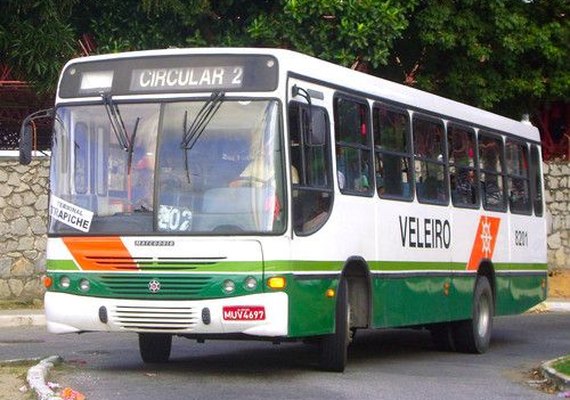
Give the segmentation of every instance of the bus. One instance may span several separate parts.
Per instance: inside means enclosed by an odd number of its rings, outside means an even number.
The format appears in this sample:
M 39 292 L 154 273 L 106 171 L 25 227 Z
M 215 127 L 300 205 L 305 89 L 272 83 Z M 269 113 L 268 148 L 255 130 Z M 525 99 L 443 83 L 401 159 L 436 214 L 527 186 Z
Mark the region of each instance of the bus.
M 174 336 L 201 341 L 214 339 L 318 342 L 320 367 L 330 371 L 344 371 L 355 330 L 371 328 L 427 328 L 437 349 L 483 354 L 489 347 L 494 316 L 521 313 L 545 299 L 547 286 L 546 231 L 539 132 L 534 126 L 288 50 L 253 48 L 197 48 L 143 51 L 78 58 L 66 63 L 59 81 L 54 109 L 27 118 L 22 125 L 20 162 L 30 163 L 31 127 L 36 116 L 53 115 L 45 305 L 48 331 L 59 334 L 97 331 L 138 333 L 140 356 L 147 363 L 168 362 Z

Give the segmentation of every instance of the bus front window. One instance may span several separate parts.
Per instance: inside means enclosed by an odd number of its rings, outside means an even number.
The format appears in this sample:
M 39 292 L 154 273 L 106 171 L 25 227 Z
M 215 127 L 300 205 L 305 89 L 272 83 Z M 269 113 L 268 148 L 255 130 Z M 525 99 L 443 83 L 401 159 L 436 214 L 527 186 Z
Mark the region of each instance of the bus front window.
M 284 227 L 283 186 L 279 132 L 278 104 L 274 101 L 226 101 L 213 109 L 209 121 L 196 129 L 196 118 L 200 118 L 203 102 L 188 102 L 168 104 L 165 108 L 159 151 L 158 169 L 157 226 L 159 231 L 168 232 L 177 231 L 224 234 L 255 232 L 280 232 Z
M 156 104 L 116 104 L 117 117 L 103 105 L 59 107 L 55 125 L 51 173 L 50 234 L 147 234 L 157 232 L 164 234 L 201 234 L 278 233 L 285 229 L 282 167 L 281 162 L 279 110 L 277 101 L 219 101 L 207 120 L 202 121 L 201 111 L 208 103 L 202 100 Z M 90 220 L 81 226 L 76 221 Z
M 51 233 L 79 233 L 88 231 L 82 229 L 78 231 L 74 221 L 92 213 L 88 232 L 116 233 L 123 229 L 108 217 L 120 216 L 153 210 L 154 157 L 156 146 L 160 107 L 156 104 L 117 104 L 116 111 L 132 146 L 126 146 L 121 136 L 117 131 L 116 121 L 111 118 L 103 105 L 58 107 L 54 131 L 52 158 L 50 218 L 49 228 Z M 152 230 L 152 215 L 141 218 L 136 218 L 129 229 L 143 232 Z

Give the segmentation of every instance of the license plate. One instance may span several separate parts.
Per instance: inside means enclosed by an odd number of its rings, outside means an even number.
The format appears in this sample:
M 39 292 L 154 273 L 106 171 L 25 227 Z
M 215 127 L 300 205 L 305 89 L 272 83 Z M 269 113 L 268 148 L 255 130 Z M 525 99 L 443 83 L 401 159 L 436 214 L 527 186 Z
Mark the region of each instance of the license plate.
M 265 320 L 265 310 L 264 306 L 224 306 L 223 309 L 223 319 L 230 321 L 256 321 Z

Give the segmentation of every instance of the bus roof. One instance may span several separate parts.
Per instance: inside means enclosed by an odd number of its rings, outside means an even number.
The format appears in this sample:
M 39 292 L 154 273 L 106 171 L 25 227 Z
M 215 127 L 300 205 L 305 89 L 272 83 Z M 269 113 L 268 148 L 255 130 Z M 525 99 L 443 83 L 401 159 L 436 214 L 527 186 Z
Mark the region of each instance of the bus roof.
M 414 88 L 350 69 L 297 52 L 283 49 L 258 48 L 174 48 L 170 49 L 138 51 L 85 57 L 73 59 L 66 64 L 65 69 L 72 64 L 126 58 L 134 58 L 185 55 L 190 54 L 247 54 L 272 55 L 278 59 L 281 72 L 292 73 L 325 84 L 332 85 L 336 88 L 348 90 L 379 99 L 408 106 L 413 109 L 417 109 L 492 130 L 502 132 L 521 137 L 528 140 L 539 142 L 540 138 L 538 129 L 530 124 L 518 121 L 471 106 Z M 350 81 L 350 87 L 345 83 Z

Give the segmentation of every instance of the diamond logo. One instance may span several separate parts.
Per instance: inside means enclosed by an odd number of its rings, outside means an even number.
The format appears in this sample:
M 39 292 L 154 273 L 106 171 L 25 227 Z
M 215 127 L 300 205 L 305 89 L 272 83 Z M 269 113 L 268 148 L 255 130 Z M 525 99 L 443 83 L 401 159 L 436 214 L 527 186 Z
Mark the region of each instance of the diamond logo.
M 472 248 L 470 258 L 467 265 L 467 270 L 472 270 L 476 271 L 479 267 L 482 260 L 492 260 L 494 255 L 495 246 L 498 236 L 499 237 L 501 218 L 483 215 L 479 217 L 479 222 Z
M 493 238 L 491 231 L 491 224 L 486 217 L 482 222 L 482 231 L 480 235 L 481 240 L 482 244 L 482 252 L 487 259 L 491 253 L 491 245 Z
M 160 291 L 161 287 L 161 285 L 159 281 L 155 279 L 152 279 L 148 284 L 148 288 L 151 293 L 156 293 Z

